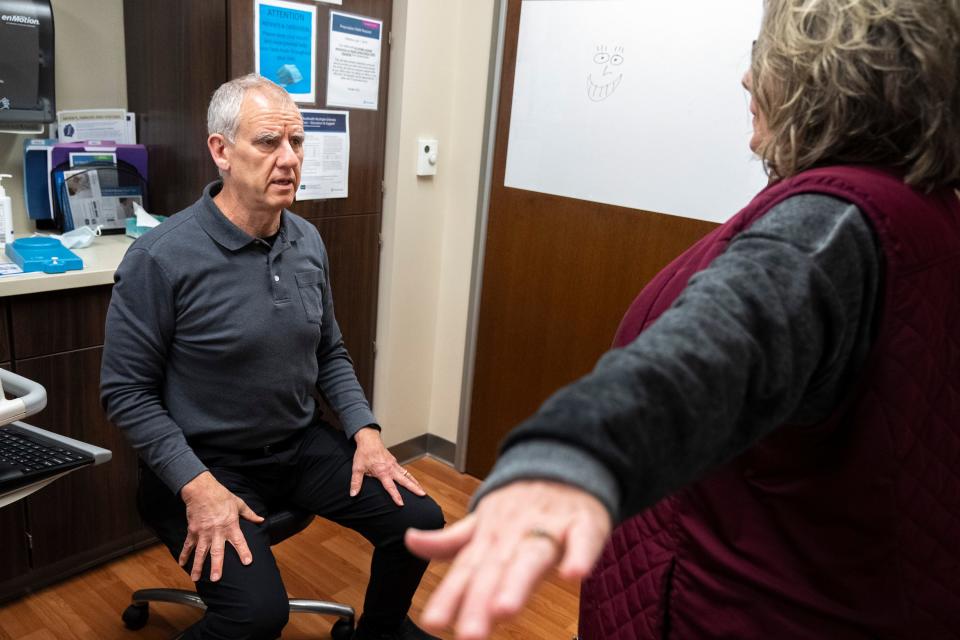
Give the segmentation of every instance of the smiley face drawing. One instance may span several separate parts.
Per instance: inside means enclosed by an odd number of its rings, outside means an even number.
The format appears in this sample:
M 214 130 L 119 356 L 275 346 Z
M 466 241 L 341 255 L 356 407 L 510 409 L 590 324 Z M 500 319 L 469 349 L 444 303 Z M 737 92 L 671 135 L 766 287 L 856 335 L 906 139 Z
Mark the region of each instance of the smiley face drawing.
M 623 75 L 618 69 L 623 63 L 623 47 L 619 46 L 614 48 L 612 52 L 608 52 L 606 45 L 597 46 L 597 51 L 592 60 L 599 68 L 596 72 L 588 74 L 587 83 L 587 94 L 590 100 L 596 102 L 602 101 L 612 95 L 621 82 Z

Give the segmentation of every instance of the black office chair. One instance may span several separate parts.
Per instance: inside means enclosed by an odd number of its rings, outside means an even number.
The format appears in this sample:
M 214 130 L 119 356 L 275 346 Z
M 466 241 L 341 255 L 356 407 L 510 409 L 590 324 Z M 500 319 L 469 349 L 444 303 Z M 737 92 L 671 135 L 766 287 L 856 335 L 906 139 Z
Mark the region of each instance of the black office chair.
M 122 615 L 123 624 L 129 629 L 138 630 L 145 626 L 149 617 L 149 602 L 165 602 L 182 604 L 205 610 L 206 607 L 201 598 L 193 591 L 169 588 L 140 589 L 132 594 L 132 603 L 124 611 Z M 348 640 L 352 638 L 355 621 L 355 610 L 351 607 L 333 602 L 290 598 L 289 603 L 291 613 L 308 613 L 337 616 L 341 618 L 331 628 L 331 639 L 336 640 Z M 291 509 L 271 513 L 266 520 L 271 545 L 275 545 L 306 528 L 314 518 L 313 514 L 303 511 Z

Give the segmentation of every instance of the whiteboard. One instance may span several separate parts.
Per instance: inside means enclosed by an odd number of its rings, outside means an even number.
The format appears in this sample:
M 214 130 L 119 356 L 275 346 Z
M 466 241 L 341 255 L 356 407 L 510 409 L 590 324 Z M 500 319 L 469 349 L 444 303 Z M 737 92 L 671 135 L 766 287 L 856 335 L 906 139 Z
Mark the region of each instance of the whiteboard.
M 749 64 L 752 41 L 756 39 L 762 16 L 763 0 L 685 0 L 681 2 L 658 0 L 523 0 L 504 186 L 722 223 L 740 209 L 768 182 L 761 163 L 748 148 L 752 127 L 748 96 L 740 81 Z

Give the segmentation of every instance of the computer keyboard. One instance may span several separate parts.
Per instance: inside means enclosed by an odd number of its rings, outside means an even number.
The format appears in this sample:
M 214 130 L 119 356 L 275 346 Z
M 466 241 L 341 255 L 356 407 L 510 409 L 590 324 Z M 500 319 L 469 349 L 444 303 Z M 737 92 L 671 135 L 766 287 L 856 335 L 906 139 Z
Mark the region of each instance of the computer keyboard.
M 10 489 L 52 476 L 73 468 L 93 463 L 93 457 L 79 450 L 62 446 L 58 443 L 12 425 L 0 428 L 0 489 Z

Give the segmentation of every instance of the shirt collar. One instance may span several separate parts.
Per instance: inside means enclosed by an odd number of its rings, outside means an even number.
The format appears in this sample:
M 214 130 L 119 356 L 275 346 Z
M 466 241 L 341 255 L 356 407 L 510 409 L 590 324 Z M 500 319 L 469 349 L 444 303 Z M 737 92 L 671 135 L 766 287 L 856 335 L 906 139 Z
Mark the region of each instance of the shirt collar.
M 236 251 L 256 241 L 254 237 L 249 235 L 234 224 L 223 214 L 213 199 L 223 187 L 222 180 L 216 180 L 205 187 L 201 198 L 202 206 L 198 216 L 198 221 L 203 229 L 212 239 L 225 248 L 231 251 Z M 302 233 L 290 219 L 291 213 L 285 209 L 281 214 L 280 234 L 276 242 L 291 243 L 302 237 Z

